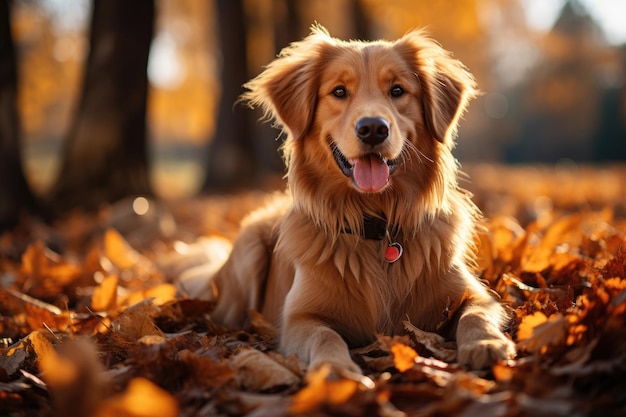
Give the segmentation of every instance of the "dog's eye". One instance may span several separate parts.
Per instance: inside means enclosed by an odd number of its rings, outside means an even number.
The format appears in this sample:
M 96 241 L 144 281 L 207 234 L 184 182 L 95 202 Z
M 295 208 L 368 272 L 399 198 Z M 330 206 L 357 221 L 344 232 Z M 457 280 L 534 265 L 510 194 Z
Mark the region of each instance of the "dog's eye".
M 397 98 L 398 97 L 402 96 L 405 92 L 405 91 L 402 86 L 398 85 L 395 85 L 391 87 L 390 92 L 391 97 Z
M 338 98 L 346 98 L 347 96 L 347 89 L 343 86 L 336 86 L 332 91 L 332 95 Z

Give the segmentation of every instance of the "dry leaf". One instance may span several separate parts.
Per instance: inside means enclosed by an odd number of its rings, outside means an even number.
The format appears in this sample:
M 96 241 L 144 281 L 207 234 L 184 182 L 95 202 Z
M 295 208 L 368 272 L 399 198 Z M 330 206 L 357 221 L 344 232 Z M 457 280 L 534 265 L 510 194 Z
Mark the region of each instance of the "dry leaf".
M 99 407 L 103 393 L 104 383 L 102 375 L 102 366 L 99 361 L 93 344 L 87 339 L 75 339 L 60 345 L 58 354 L 54 349 L 47 349 L 39 355 L 39 366 L 44 380 L 50 391 L 57 414 L 72 417 L 80 417 L 90 415 Z
M 133 305 L 150 298 L 155 305 L 162 305 L 175 300 L 177 291 L 176 287 L 171 284 L 162 284 L 149 288 L 140 290 L 132 293 L 122 300 L 121 303 Z
M 449 343 L 440 335 L 436 333 L 422 331 L 407 321 L 402 322 L 406 330 L 410 332 L 414 337 L 417 343 L 421 344 L 429 350 L 436 358 L 444 361 L 451 362 L 456 359 L 456 350 L 450 346 L 454 344 Z
M 332 406 L 344 403 L 357 391 L 359 385 L 358 381 L 348 379 L 328 380 L 331 373 L 331 368 L 328 364 L 314 371 L 307 376 L 307 386 L 294 395 L 290 411 L 291 413 L 298 414 L 310 413 L 326 405 Z
M 393 343 L 390 349 L 392 354 L 394 358 L 394 365 L 399 372 L 404 372 L 414 367 L 415 361 L 418 356 L 418 354 L 410 347 L 400 343 Z
M 295 374 L 265 354 L 255 349 L 244 349 L 229 359 L 230 366 L 237 370 L 237 377 L 242 387 L 257 391 L 263 391 L 282 386 L 293 386 L 298 384 L 300 380 Z
M 542 312 L 537 312 L 532 315 L 525 316 L 519 326 L 518 335 L 518 347 L 531 353 L 545 352 L 549 346 L 556 345 L 565 342 L 572 319 L 559 313 L 553 315 L 548 318 Z
M 158 336 L 163 337 L 163 334 L 154 323 L 152 318 L 158 313 L 157 307 L 152 304 L 151 300 L 145 300 L 125 309 L 111 324 L 112 331 L 111 336 L 123 343 L 125 342 L 133 344 L 144 336 Z
M 238 373 L 226 363 L 218 362 L 207 356 L 202 356 L 184 349 L 179 355 L 179 359 L 189 368 L 191 376 L 187 382 L 192 386 L 198 385 L 202 387 L 213 388 L 222 387 L 234 378 Z
M 499 382 L 507 382 L 512 380 L 515 373 L 515 368 L 506 364 L 502 363 L 496 363 L 492 368 L 492 370 L 495 380 Z
M 94 290 L 91 303 L 93 311 L 107 311 L 116 307 L 117 303 L 118 279 L 117 275 L 113 274 L 106 277 Z
M 47 328 L 64 331 L 70 326 L 72 321 L 69 313 L 63 311 L 55 306 L 9 288 L 0 288 L 0 302 L 3 310 L 8 311 L 17 316 L 22 314 L 21 319 L 27 326 L 28 330 L 37 330 Z
M 146 263 L 148 261 L 131 247 L 121 235 L 121 234 L 114 229 L 108 229 L 104 236 L 104 255 L 112 262 L 114 266 L 120 270 L 126 270 L 131 269 L 142 263 Z
M 130 382 L 124 392 L 104 402 L 95 413 L 94 417 L 179 417 L 179 409 L 177 401 L 166 391 L 160 388 L 145 378 L 134 378 Z
M 38 241 L 27 248 L 23 255 L 18 275 L 17 283 L 23 291 L 37 298 L 44 298 L 56 295 L 64 290 L 64 288 L 75 282 L 82 275 L 82 271 L 79 266 L 69 262 L 45 246 L 43 242 Z
M 8 348 L 0 350 L 0 380 L 7 379 L 15 375 L 23 368 L 28 368 L 34 363 L 39 360 L 47 354 L 54 351 L 54 349 L 50 340 L 53 336 L 49 332 L 33 331 L 26 337 L 19 342 Z
M 548 319 L 544 313 L 538 311 L 531 315 L 528 315 L 523 318 L 518 330 L 517 337 L 518 341 L 523 341 L 531 338 L 533 334 L 534 328 L 541 324 L 545 323 Z

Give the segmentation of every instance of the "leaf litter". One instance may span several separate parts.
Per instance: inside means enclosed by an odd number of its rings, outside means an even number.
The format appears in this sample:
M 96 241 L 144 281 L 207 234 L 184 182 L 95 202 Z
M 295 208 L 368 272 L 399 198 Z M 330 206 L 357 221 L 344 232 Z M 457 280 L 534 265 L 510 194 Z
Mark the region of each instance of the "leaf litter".
M 181 272 L 223 256 L 238 231 L 238 221 L 266 197 L 256 192 L 170 203 L 167 218 L 171 224 L 166 235 L 157 220 L 142 222 L 140 231 L 133 231 L 131 222 L 116 230 L 116 205 L 95 216 L 76 212 L 49 228 L 31 219 L 17 232 L 5 232 L 0 239 L 0 399 L 3 416 L 206 416 L 265 415 L 495 416 L 542 416 L 625 415 L 626 409 L 626 213 L 621 197 L 626 191 L 626 180 L 619 195 L 597 197 L 589 185 L 584 203 L 560 192 L 564 178 L 560 173 L 553 183 L 541 175 L 541 185 L 522 184 L 528 194 L 520 194 L 520 188 L 500 189 L 502 183 L 519 184 L 522 173 L 510 169 L 500 171 L 504 180 L 471 190 L 487 214 L 485 233 L 480 236 L 477 272 L 508 307 L 513 318 L 507 332 L 518 346 L 518 358 L 472 373 L 455 363 L 456 344 L 405 322 L 405 334 L 379 337 L 370 345 L 351 351 L 364 376 L 325 366 L 307 373 L 306 364 L 277 351 L 277 330 L 258 313 L 250 310 L 248 326 L 237 331 L 224 328 L 210 319 L 215 302 L 188 297 L 187 288 L 174 282 Z M 464 299 L 450 300 L 442 325 L 461 307 Z M 544 193 L 539 199 L 535 193 L 539 185 Z M 473 174 L 484 175 L 479 166 Z

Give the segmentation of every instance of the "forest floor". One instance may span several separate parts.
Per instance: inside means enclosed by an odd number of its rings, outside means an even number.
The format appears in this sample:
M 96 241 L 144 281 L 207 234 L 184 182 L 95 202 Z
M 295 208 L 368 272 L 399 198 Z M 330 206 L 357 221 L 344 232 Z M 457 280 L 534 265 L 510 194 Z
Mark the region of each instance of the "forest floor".
M 518 344 L 518 357 L 481 372 L 470 372 L 455 364 L 455 345 L 407 324 L 404 335 L 379 336 L 373 344 L 352 351 L 353 359 L 364 369 L 364 376 L 322 369 L 307 375 L 305 365 L 293 357 L 285 357 L 276 351 L 276 328 L 252 311 L 247 328 L 232 332 L 211 321 L 212 302 L 186 297 L 173 283 L 182 270 L 227 247 L 237 234 L 241 218 L 265 200 L 265 192 L 252 191 L 165 202 L 130 198 L 93 213 L 73 212 L 50 226 L 28 217 L 14 230 L 0 235 L 0 415 L 13 416 L 273 416 L 293 415 L 392 416 L 626 416 L 626 166 L 586 167 L 563 165 L 556 167 L 503 167 L 482 165 L 467 168 L 470 177 L 461 184 L 471 190 L 486 216 L 487 231 L 480 238 L 478 274 L 499 294 L 514 314 L 507 334 Z

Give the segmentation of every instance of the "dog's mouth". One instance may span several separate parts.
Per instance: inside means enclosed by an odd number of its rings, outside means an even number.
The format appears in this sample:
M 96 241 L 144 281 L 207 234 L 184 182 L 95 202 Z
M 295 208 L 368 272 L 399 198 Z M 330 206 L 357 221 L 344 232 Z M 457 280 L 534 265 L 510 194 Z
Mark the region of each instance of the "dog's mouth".
M 334 159 L 344 175 L 352 179 L 354 184 L 360 191 L 373 193 L 381 191 L 388 183 L 390 177 L 396 169 L 399 161 L 395 159 L 390 160 L 377 153 L 368 153 L 358 158 L 352 159 L 346 158 L 336 145 L 331 142 L 330 144 Z

